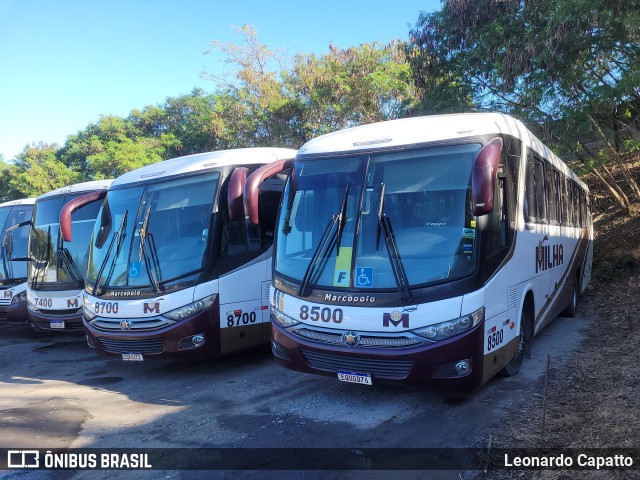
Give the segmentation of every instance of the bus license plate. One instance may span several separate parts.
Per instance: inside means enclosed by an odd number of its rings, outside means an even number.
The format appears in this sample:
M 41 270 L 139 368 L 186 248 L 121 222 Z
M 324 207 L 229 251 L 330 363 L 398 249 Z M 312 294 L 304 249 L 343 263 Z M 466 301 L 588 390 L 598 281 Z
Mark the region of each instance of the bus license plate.
M 143 355 L 140 353 L 122 353 L 122 357 L 123 361 L 143 361 Z
M 50 328 L 53 329 L 65 329 L 65 322 L 63 321 L 57 321 L 51 320 L 50 323 Z
M 337 376 L 340 381 L 351 383 L 355 383 L 368 385 L 372 385 L 371 375 L 362 373 L 352 372 L 341 371 L 337 372 Z

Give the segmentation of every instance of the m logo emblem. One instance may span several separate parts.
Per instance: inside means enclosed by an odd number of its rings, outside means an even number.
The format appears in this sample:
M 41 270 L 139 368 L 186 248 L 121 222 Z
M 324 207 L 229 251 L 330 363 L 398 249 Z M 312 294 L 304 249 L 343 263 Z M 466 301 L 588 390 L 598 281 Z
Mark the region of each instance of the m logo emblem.
M 403 328 L 409 328 L 409 313 L 402 313 L 396 310 L 390 313 L 383 313 L 383 327 L 390 327 L 391 323 L 394 327 L 398 327 L 401 323 Z
M 4 298 L 10 298 L 12 297 L 12 293 L 14 293 L 10 290 L 5 290 L 4 293 Z
M 159 314 L 160 312 L 160 306 L 159 302 L 155 301 L 151 301 L 153 302 L 148 302 L 144 303 L 144 313 L 155 313 Z
M 72 300 L 70 299 L 67 300 L 67 307 L 70 308 L 79 308 L 79 301 L 77 298 Z

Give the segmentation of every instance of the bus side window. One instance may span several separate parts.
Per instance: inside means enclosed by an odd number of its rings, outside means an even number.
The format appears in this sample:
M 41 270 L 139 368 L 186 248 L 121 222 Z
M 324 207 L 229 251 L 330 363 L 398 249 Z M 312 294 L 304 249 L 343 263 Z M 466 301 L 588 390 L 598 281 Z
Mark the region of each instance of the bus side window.
M 539 223 L 547 223 L 547 204 L 545 180 L 544 168 L 544 164 L 542 160 L 535 158 L 535 168 L 534 179 L 535 187 L 536 209 L 536 218 Z
M 282 196 L 286 179 L 286 173 L 281 172 L 265 180 L 259 187 L 259 225 L 260 247 L 267 248 L 273 243 L 278 211 Z
M 535 178 L 534 159 L 529 151 L 527 154 L 525 189 L 524 202 L 524 216 L 525 222 L 535 222 L 536 218 L 535 184 L 534 178 Z

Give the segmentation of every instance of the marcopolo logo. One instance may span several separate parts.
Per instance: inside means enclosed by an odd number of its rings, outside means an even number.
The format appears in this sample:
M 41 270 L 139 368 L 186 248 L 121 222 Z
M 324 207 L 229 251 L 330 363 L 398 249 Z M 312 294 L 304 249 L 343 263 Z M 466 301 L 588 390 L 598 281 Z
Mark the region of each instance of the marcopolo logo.
M 143 310 L 145 314 L 148 313 L 154 313 L 159 314 L 160 312 L 160 303 L 159 303 L 161 299 L 160 299 L 156 301 L 145 302 L 144 305 Z
M 383 313 L 383 327 L 390 327 L 391 324 L 396 327 L 402 324 L 402 328 L 409 328 L 409 313 L 403 313 L 397 310 L 395 310 L 390 313 Z
M 39 450 L 8 450 L 7 455 L 7 468 L 39 468 L 40 464 L 39 455 Z

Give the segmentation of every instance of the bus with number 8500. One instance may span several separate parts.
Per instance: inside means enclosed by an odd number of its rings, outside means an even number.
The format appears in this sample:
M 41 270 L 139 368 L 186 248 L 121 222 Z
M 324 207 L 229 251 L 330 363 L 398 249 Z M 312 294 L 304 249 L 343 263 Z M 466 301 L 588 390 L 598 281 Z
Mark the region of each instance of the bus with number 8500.
M 370 385 L 379 381 L 469 387 L 480 385 L 496 374 L 515 375 L 520 368 L 530 340 L 560 313 L 575 316 L 578 297 L 590 280 L 593 236 L 588 187 L 519 121 L 506 115 L 477 113 L 410 118 L 356 127 L 321 136 L 306 143 L 299 149 L 286 185 L 275 232 L 273 284 L 270 295 L 273 355 L 280 365 L 297 371 L 334 376 L 343 381 Z

